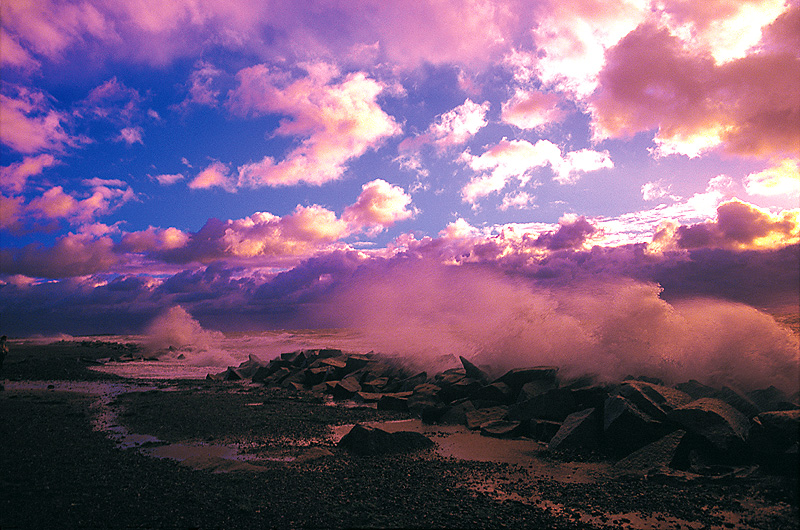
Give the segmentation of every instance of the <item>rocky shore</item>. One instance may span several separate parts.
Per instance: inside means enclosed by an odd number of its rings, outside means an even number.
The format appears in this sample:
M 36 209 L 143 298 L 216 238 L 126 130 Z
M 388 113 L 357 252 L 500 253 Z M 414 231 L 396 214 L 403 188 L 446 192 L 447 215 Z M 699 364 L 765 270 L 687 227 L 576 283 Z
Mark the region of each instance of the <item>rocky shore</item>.
M 414 372 L 383 357 L 322 349 L 287 353 L 269 362 L 255 358 L 202 381 L 132 382 L 87 369 L 110 360 L 135 360 L 139 354 L 133 345 L 69 342 L 13 349 L 5 367 L 6 389 L 0 393 L 0 481 L 0 528 L 750 528 L 797 528 L 797 399 L 774 388 L 746 392 L 730 387 L 712 388 L 693 381 L 671 386 L 641 376 L 611 385 L 560 378 L 557 367 L 528 367 L 491 377 L 491 370 L 460 359 L 457 366 L 434 374 Z M 443 448 L 456 438 L 492 448 L 514 447 L 516 458 L 467 458 L 447 455 Z M 149 435 L 148 441 L 122 448 L 96 420 L 103 411 L 113 413 L 113 427 Z M 233 459 L 164 456 L 180 448 L 235 447 Z M 65 381 L 117 388 L 112 399 L 99 400 L 87 387 Z M 396 428 L 416 420 L 420 428 Z

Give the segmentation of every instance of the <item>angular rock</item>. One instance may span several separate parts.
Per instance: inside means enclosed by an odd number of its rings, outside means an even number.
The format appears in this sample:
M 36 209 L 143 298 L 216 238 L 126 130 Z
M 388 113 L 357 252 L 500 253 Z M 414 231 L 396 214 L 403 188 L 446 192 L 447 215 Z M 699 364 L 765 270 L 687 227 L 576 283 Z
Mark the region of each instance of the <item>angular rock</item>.
M 469 361 L 463 357 L 459 355 L 459 360 L 460 360 L 465 371 L 465 375 L 482 383 L 483 384 L 488 384 L 490 381 L 488 376 L 485 372 Z
M 688 466 L 687 446 L 686 441 L 687 435 L 686 431 L 677 430 L 635 451 L 616 463 L 614 467 L 621 470 L 644 472 L 656 468 L 668 467 L 678 469 L 684 469 Z
M 468 377 L 462 377 L 460 380 L 453 384 L 443 385 L 439 396 L 442 401 L 449 403 L 462 399 L 474 396 L 476 392 L 480 390 L 483 385 L 476 380 Z
M 503 420 L 507 418 L 508 412 L 507 407 L 495 406 L 468 411 L 465 413 L 466 417 L 466 425 L 468 429 L 473 430 L 478 429 L 483 425 L 493 421 Z
M 404 412 L 408 410 L 408 399 L 411 394 L 410 392 L 408 393 L 401 393 L 383 394 L 377 403 L 377 410 L 398 411 Z
M 345 372 L 349 374 L 350 373 L 360 370 L 366 367 L 371 360 L 366 355 L 352 354 L 346 357 L 345 362 Z
M 447 411 L 442 416 L 439 421 L 443 424 L 452 425 L 467 425 L 467 413 L 476 410 L 476 409 L 472 402 L 468 400 L 464 400 L 449 407 Z
M 611 452 L 618 454 L 627 454 L 658 439 L 668 431 L 669 427 L 643 412 L 631 401 L 621 396 L 610 396 L 605 402 L 603 410 L 603 423 L 604 441 Z
M 431 447 L 435 444 L 421 433 L 406 431 L 395 432 L 391 433 L 374 427 L 357 424 L 342 439 L 337 445 L 357 455 L 376 455 L 401 452 L 414 452 Z
M 514 395 L 511 388 L 506 384 L 497 380 L 496 382 L 483 386 L 470 395 L 471 398 L 506 404 L 510 403 L 514 400 Z
M 496 380 L 506 384 L 511 388 L 514 395 L 516 396 L 524 385 L 531 382 L 537 382 L 543 385 L 548 385 L 552 388 L 558 387 L 557 376 L 558 368 L 550 366 L 533 367 L 513 369 L 507 372 Z
M 510 408 L 509 415 L 510 419 L 522 421 L 534 419 L 542 419 L 554 421 L 562 421 L 570 414 L 576 411 L 576 402 L 572 391 L 558 388 L 549 391 L 525 401 L 517 403 Z
M 547 420 L 530 420 L 528 423 L 528 435 L 535 440 L 542 442 L 549 443 L 561 427 L 561 423 Z
M 361 386 L 355 377 L 348 377 L 336 383 L 332 392 L 334 399 L 349 399 L 351 398 L 361 391 Z
M 522 421 L 495 420 L 482 425 L 480 429 L 480 434 L 484 436 L 499 438 L 514 438 L 522 435 L 524 431 Z
M 747 393 L 748 397 L 763 411 L 770 411 L 791 410 L 796 408 L 796 405 L 792 404 L 789 397 L 782 391 L 774 386 L 767 387 L 769 388 L 755 390 Z
M 356 401 L 366 403 L 377 403 L 385 394 L 378 393 L 359 391 L 352 397 Z
M 538 380 L 536 381 L 531 381 L 524 384 L 520 389 L 517 395 L 517 401 L 522 402 L 542 394 L 557 387 L 558 385 L 557 380 L 556 382 L 544 380 Z
M 721 451 L 726 451 L 740 448 L 747 439 L 750 427 L 748 419 L 737 410 L 723 401 L 715 398 L 702 398 L 677 408 L 669 413 L 669 419 L 681 425 L 684 429 L 701 437 L 707 441 L 715 448 Z
M 400 387 L 402 391 L 414 390 L 418 386 L 425 383 L 427 380 L 427 372 L 421 372 L 414 375 L 404 379 L 400 380 Z
M 590 408 L 568 415 L 557 432 L 549 442 L 548 447 L 551 450 L 571 450 L 592 449 L 598 447 L 599 443 L 599 420 L 595 409 Z
M 798 434 L 800 430 L 800 408 L 788 411 L 773 411 L 761 413 L 753 418 L 751 431 L 748 442 L 755 452 L 762 454 L 776 454 L 783 453 L 798 443 Z
M 304 381 L 306 385 L 313 386 L 328 380 L 333 379 L 334 371 L 332 367 L 327 366 L 323 367 L 309 368 L 304 371 L 305 377 Z
M 712 396 L 722 400 L 735 408 L 747 417 L 752 418 L 761 412 L 760 408 L 743 392 L 741 390 L 727 386 L 724 386 Z
M 378 378 L 373 378 L 366 380 L 362 383 L 362 388 L 367 391 L 372 392 L 379 392 L 383 391 L 389 382 L 389 377 L 380 377 Z
M 676 408 L 687 404 L 693 400 L 689 394 L 676 389 L 643 381 L 627 381 L 620 386 L 619 394 L 633 402 L 640 410 L 655 419 L 661 421 L 666 420 L 668 413 Z
M 693 379 L 686 382 L 674 385 L 674 388 L 690 395 L 694 399 L 699 399 L 705 397 L 712 397 L 716 391 L 714 388 L 699 382 Z

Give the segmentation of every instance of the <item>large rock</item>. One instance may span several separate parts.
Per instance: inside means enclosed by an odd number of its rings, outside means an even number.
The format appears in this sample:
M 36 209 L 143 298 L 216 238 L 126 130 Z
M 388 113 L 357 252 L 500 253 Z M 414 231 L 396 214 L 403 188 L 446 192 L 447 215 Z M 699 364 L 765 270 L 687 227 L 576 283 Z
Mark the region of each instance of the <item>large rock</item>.
M 561 427 L 561 423 L 547 420 L 529 420 L 528 425 L 527 432 L 530 437 L 541 442 L 549 443 Z
M 360 424 L 356 424 L 339 442 L 338 446 L 358 455 L 377 455 L 390 453 L 419 451 L 433 446 L 434 444 L 430 439 L 420 433 L 408 431 L 402 431 L 390 433 L 381 429 Z
M 513 402 L 514 398 L 514 395 L 511 388 L 506 384 L 497 380 L 496 382 L 481 387 L 471 394 L 470 397 L 474 399 L 500 403 L 501 404 L 507 404 Z
M 560 451 L 563 450 L 574 450 L 593 449 L 598 447 L 600 439 L 599 434 L 600 429 L 598 416 L 595 409 L 589 408 L 569 415 L 565 420 L 557 432 L 550 441 L 548 446 L 550 450 Z
M 400 393 L 395 393 L 383 394 L 377 403 L 377 410 L 398 411 L 404 412 L 408 410 L 409 397 L 411 396 L 411 392 L 404 392 Z
M 557 387 L 557 382 L 545 381 L 531 381 L 523 384 L 517 395 L 517 401 L 522 402 L 542 394 Z
M 686 430 L 703 438 L 715 448 L 721 451 L 737 450 L 743 446 L 747 439 L 750 428 L 748 419 L 735 408 L 721 400 L 714 398 L 701 398 L 686 405 L 677 408 L 669 414 L 669 419 L 679 424 Z
M 356 378 L 352 377 L 348 377 L 336 383 L 333 389 L 333 395 L 334 399 L 349 399 L 354 397 L 359 392 L 361 392 L 361 386 Z
M 480 431 L 481 435 L 490 437 L 501 438 L 511 438 L 521 436 L 524 432 L 523 423 L 518 421 L 496 420 L 487 423 L 481 426 Z
M 471 430 L 479 429 L 482 426 L 493 421 L 505 420 L 508 415 L 508 411 L 507 407 L 497 406 L 495 407 L 488 407 L 465 412 L 466 420 L 466 426 Z
M 541 386 L 548 386 L 555 389 L 558 385 L 557 376 L 558 368 L 550 366 L 538 366 L 540 367 L 519 368 L 510 370 L 496 380 L 503 383 L 510 387 L 515 397 L 526 383 L 537 382 Z
M 749 442 L 754 451 L 761 454 L 776 454 L 783 453 L 798 443 L 798 433 L 800 429 L 800 409 L 792 410 L 763 412 L 753 418 Z
M 763 411 L 772 411 L 791 410 L 798 407 L 789 401 L 790 399 L 783 391 L 773 386 L 767 388 L 751 391 L 747 393 L 748 397 Z
M 693 400 L 689 394 L 673 388 L 643 381 L 627 381 L 619 387 L 619 394 L 632 402 L 643 412 L 655 419 L 661 421 L 666 420 L 668 413 L 674 409 L 687 404 Z
M 631 401 L 621 396 L 611 396 L 604 402 L 603 423 L 604 438 L 607 448 L 615 454 L 626 454 L 656 440 L 665 434 L 670 428 L 657 421 L 642 411 Z
M 722 400 L 735 408 L 747 417 L 751 418 L 757 415 L 761 410 L 743 391 L 729 386 L 724 386 L 712 396 Z
M 511 419 L 522 421 L 534 419 L 543 419 L 553 421 L 562 421 L 570 414 L 576 411 L 576 401 L 572 391 L 563 389 L 552 389 L 542 394 L 522 402 L 517 403 L 510 408 L 509 415 Z
M 459 358 L 465 371 L 465 375 L 470 378 L 478 381 L 482 384 L 488 384 L 490 381 L 488 375 L 482 370 L 472 363 L 463 357 L 461 355 Z
M 616 463 L 615 467 L 620 470 L 638 472 L 644 472 L 654 469 L 667 467 L 671 468 L 684 469 L 688 466 L 688 446 L 686 442 L 687 436 L 686 431 L 677 430 L 635 451 Z
M 690 395 L 694 399 L 699 399 L 705 397 L 713 397 L 716 392 L 716 389 L 712 387 L 699 382 L 699 381 L 692 379 L 688 381 L 674 385 L 674 388 Z

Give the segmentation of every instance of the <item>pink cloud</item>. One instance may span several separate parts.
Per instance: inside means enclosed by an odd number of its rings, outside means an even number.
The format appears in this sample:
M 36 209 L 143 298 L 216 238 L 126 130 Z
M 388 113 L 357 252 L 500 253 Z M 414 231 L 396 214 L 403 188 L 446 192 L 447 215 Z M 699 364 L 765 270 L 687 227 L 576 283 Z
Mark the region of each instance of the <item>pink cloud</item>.
M 26 205 L 24 210 L 25 216 L 33 219 L 54 220 L 64 219 L 76 224 L 85 224 L 91 222 L 96 216 L 108 214 L 123 204 L 134 199 L 135 195 L 130 187 L 125 188 L 115 187 L 116 182 L 126 185 L 120 181 L 106 181 L 94 182 L 88 181 L 92 186 L 91 195 L 81 199 L 65 192 L 61 186 L 56 186 L 46 191 L 40 196 L 34 198 Z
M 549 124 L 561 121 L 567 113 L 559 107 L 560 98 L 556 94 L 542 92 L 534 90 L 526 91 L 518 89 L 513 97 L 502 105 L 502 112 L 501 117 L 503 122 L 508 123 L 522 129 L 534 129 L 543 127 Z
M 400 132 L 400 127 L 395 120 L 381 109 L 376 100 L 386 86 L 360 72 L 347 75 L 340 81 L 335 80 L 338 74 L 332 66 L 320 63 L 306 65 L 308 76 L 292 80 L 287 73 L 270 69 L 263 64 L 241 70 L 237 75 L 239 86 L 229 94 L 229 107 L 235 114 L 248 115 L 281 114 L 286 116 L 273 134 L 302 137 L 302 142 L 279 162 L 269 156 L 257 162 L 239 166 L 239 186 L 253 187 L 294 185 L 302 182 L 318 185 L 340 178 L 347 162 L 378 146 L 387 138 Z
M 796 159 L 786 158 L 762 171 L 749 174 L 744 180 L 745 189 L 749 195 L 754 195 L 772 197 L 781 197 L 796 201 L 800 198 L 800 164 Z
M 550 165 L 554 173 L 554 180 L 561 184 L 571 184 L 577 181 L 581 173 L 614 167 L 608 152 L 599 152 L 587 149 L 569 152 L 562 156 L 561 148 L 547 140 L 540 140 L 534 145 L 525 140 L 510 140 L 504 139 L 478 157 L 466 152 L 461 155 L 461 160 L 472 169 L 480 174 L 469 181 L 462 189 L 462 198 L 474 205 L 481 198 L 503 189 L 514 178 L 524 187 L 532 177 L 532 171 Z
M 195 66 L 189 77 L 188 84 L 188 94 L 185 100 L 175 107 L 184 110 L 191 105 L 201 105 L 215 107 L 218 103 L 220 91 L 214 88 L 215 81 L 223 72 L 207 61 L 201 60 L 194 64 Z
M 25 156 L 22 162 L 17 162 L 5 167 L 0 168 L 0 186 L 5 190 L 18 193 L 23 190 L 28 177 L 39 175 L 46 168 L 57 165 L 58 161 L 50 154 L 43 154 L 31 157 Z
M 405 139 L 398 147 L 401 152 L 415 150 L 427 144 L 431 144 L 441 150 L 464 143 L 477 133 L 480 129 L 487 125 L 486 114 L 490 107 L 488 100 L 480 105 L 467 99 L 463 104 L 439 116 L 424 133 L 412 138 Z
M 19 44 L 18 40 L 7 32 L 4 28 L 0 28 L 0 49 L 3 53 L 0 53 L 0 63 L 5 67 L 14 67 L 26 71 L 38 70 L 41 65 L 32 55 Z
M 116 251 L 140 253 L 168 250 L 180 248 L 186 245 L 189 239 L 189 235 L 176 228 L 161 229 L 153 227 L 150 227 L 143 231 L 134 232 L 125 234 L 116 248 Z
M 718 207 L 716 220 L 679 227 L 675 234 L 677 245 L 682 248 L 725 248 L 739 250 L 758 248 L 778 248 L 800 242 L 800 209 L 788 210 L 773 214 L 754 205 L 736 199 L 723 203 Z
M 151 177 L 157 181 L 161 185 L 168 186 L 176 183 L 186 178 L 184 175 L 180 173 L 176 174 L 164 174 L 158 175 Z
M 124 141 L 127 145 L 132 145 L 135 143 L 143 144 L 143 127 L 135 126 L 137 127 L 129 127 L 123 128 L 120 132 L 120 134 L 117 138 L 118 141 Z
M 345 209 L 342 218 L 353 230 L 366 228 L 369 233 L 379 232 L 399 221 L 406 220 L 413 216 L 414 212 L 408 208 L 412 200 L 401 187 L 392 185 L 382 179 L 377 179 L 362 185 L 362 191 L 355 203 Z
M 233 191 L 235 186 L 230 175 L 228 166 L 219 161 L 214 161 L 204 169 L 188 184 L 189 188 L 196 189 L 206 189 L 214 187 L 220 187 L 228 191 Z
M 718 64 L 709 56 L 694 52 L 666 28 L 647 23 L 629 34 L 608 53 L 606 65 L 599 77 L 603 88 L 589 100 L 596 138 L 621 137 L 656 129 L 656 155 L 682 154 L 693 157 L 719 147 L 732 154 L 772 157 L 795 152 L 800 138 L 800 83 L 795 75 L 797 54 L 783 51 L 766 51 Z M 780 24 L 785 17 L 797 17 L 798 5 L 775 22 Z M 765 43 L 769 42 L 770 31 L 765 31 Z
M 89 234 L 76 234 L 70 233 L 59 238 L 53 247 L 43 248 L 36 244 L 15 250 L 6 249 L 0 250 L 0 262 L 5 273 L 12 274 L 22 274 L 29 277 L 62 278 L 87 275 L 107 271 L 119 262 L 119 258 L 113 251 L 113 240 L 108 237 L 97 238 Z
M 0 128 L 3 132 L 0 141 L 17 152 L 25 154 L 31 154 L 44 151 L 63 151 L 66 146 L 74 146 L 85 139 L 73 137 L 65 131 L 64 124 L 68 122 L 68 118 L 66 114 L 54 110 L 51 106 L 48 96 L 42 92 L 14 85 L 12 89 L 16 92 L 15 97 L 0 93 Z

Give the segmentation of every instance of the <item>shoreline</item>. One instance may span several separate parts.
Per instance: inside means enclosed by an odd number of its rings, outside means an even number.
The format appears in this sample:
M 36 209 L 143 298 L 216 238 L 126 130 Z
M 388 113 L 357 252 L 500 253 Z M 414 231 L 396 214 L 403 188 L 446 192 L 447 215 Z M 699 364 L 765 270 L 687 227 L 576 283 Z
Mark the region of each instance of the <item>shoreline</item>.
M 408 413 L 389 413 L 369 407 L 331 405 L 311 394 L 247 383 L 188 380 L 135 382 L 91 371 L 78 359 L 87 352 L 74 351 L 74 359 L 44 348 L 30 348 L 23 361 L 18 350 L 5 369 L 18 381 L 0 393 L 3 422 L 2 479 L 5 493 L 0 508 L 1 528 L 71 527 L 142 528 L 500 528 L 504 527 L 579 528 L 794 528 L 798 525 L 797 476 L 780 477 L 759 473 L 738 477 L 641 476 L 617 473 L 604 458 L 573 458 L 548 452 L 545 446 L 531 441 L 526 461 L 484 461 L 444 456 L 435 450 L 359 457 L 341 449 L 331 435 L 333 427 L 411 418 Z M 107 430 L 92 430 L 101 408 L 90 393 L 65 391 L 69 385 L 125 385 L 140 387 L 141 392 L 121 393 L 106 403 L 117 408 L 115 423 L 133 433 L 158 439 L 121 450 Z M 222 446 L 236 443 L 248 457 L 238 466 L 225 467 L 219 460 L 182 462 L 174 458 L 156 458 L 142 452 L 178 444 Z M 39 375 L 63 374 L 68 379 L 44 377 L 40 381 L 74 381 L 60 385 L 22 389 Z M 419 425 L 440 447 L 456 435 Z M 480 441 L 496 441 L 472 432 L 461 432 Z M 98 359 L 109 352 L 97 347 Z

